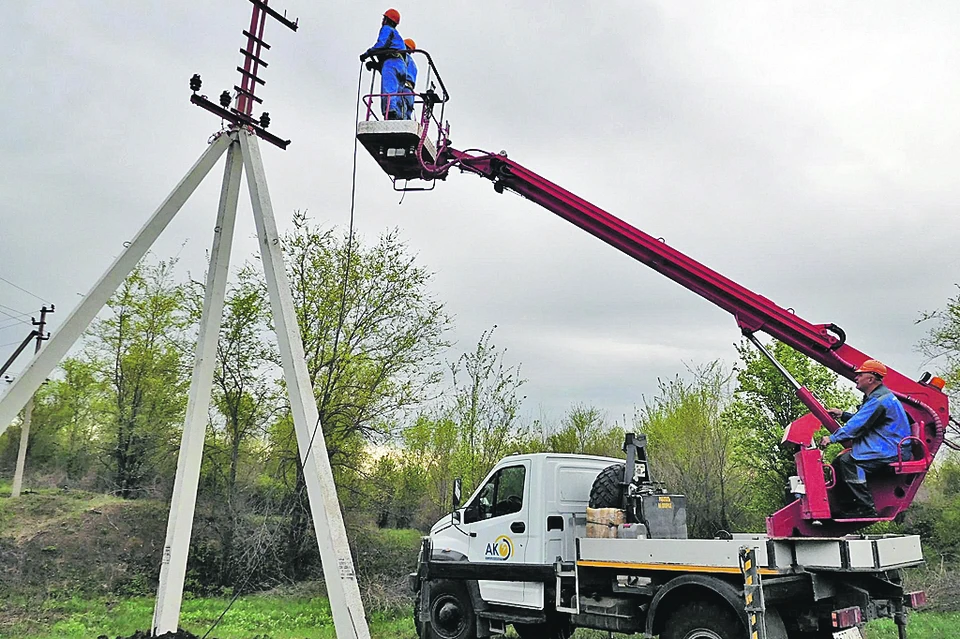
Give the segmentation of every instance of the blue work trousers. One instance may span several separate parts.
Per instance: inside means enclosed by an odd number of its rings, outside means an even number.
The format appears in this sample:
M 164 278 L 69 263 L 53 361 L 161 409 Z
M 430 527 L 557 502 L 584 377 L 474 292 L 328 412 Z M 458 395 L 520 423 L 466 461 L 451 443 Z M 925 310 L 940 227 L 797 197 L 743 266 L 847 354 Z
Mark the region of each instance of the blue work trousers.
M 404 111 L 404 100 L 400 93 L 404 91 L 403 82 L 406 74 L 404 61 L 398 57 L 390 57 L 383 61 L 381 72 L 381 94 L 386 94 L 381 97 L 381 113 L 387 119 L 402 119 Z

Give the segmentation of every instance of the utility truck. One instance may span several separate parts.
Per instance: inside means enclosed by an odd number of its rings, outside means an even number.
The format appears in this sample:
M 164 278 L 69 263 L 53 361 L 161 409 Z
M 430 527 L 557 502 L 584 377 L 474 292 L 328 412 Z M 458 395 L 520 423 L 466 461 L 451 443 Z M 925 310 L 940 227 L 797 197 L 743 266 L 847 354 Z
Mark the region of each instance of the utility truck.
M 687 539 L 685 497 L 671 493 L 651 479 L 642 436 L 627 435 L 627 462 L 611 458 L 547 453 L 509 456 L 501 459 L 461 509 L 457 503 L 451 515 L 439 520 L 424 539 L 416 571 L 410 580 L 417 597 L 414 615 L 421 638 L 464 639 L 502 634 L 511 623 L 522 639 L 569 637 L 575 628 L 588 628 L 672 639 L 785 639 L 860 638 L 860 625 L 877 617 L 893 617 L 905 631 L 905 608 L 923 604 L 923 593 L 905 593 L 901 569 L 923 563 L 918 536 L 771 537 L 767 535 L 722 533 L 716 539 Z M 622 524 L 590 519 L 608 510 L 622 511 Z M 589 527 L 609 528 L 602 538 L 588 534 Z
M 449 95 L 427 51 L 407 52 L 425 58 L 426 79 L 415 99 L 417 117 L 410 120 L 378 120 L 372 101 L 400 96 L 364 95 L 365 114 L 357 124 L 357 138 L 400 190 L 430 190 L 454 169 L 490 179 L 496 192 L 514 191 L 733 314 L 739 329 L 795 388 L 798 399 L 811 411 L 787 427 L 782 443 L 793 450 L 798 472 L 788 487 L 796 498 L 767 518 L 765 535 L 729 535 L 710 540 L 686 539 L 684 496 L 670 494 L 649 477 L 644 439 L 630 436 L 624 444 L 627 460 L 564 455 L 519 455 L 501 459 L 464 506 L 434 526 L 423 545 L 413 585 L 417 592 L 416 621 L 422 637 L 465 639 L 502 633 L 511 623 L 523 637 L 567 637 L 576 626 L 675 639 L 858 639 L 863 622 L 883 615 L 895 618 L 901 639 L 906 638 L 906 607 L 920 605 L 924 595 L 904 592 L 901 569 L 922 563 L 919 538 L 912 536 L 869 536 L 858 532 L 876 522 L 893 520 L 911 504 L 943 440 L 949 413 L 943 380 L 926 373 L 915 381 L 889 367 L 883 383 L 900 399 L 909 417 L 913 432 L 899 443 L 898 459 L 868 478 L 878 512 L 877 517 L 851 519 L 836 515 L 835 480 L 813 438 L 822 427 L 833 433 L 840 426 L 811 391 L 800 385 L 760 342 L 755 333 L 766 333 L 848 379 L 869 356 L 846 343 L 846 333 L 834 323 L 813 323 L 738 284 L 508 158 L 506 153 L 453 149 L 444 114 Z M 587 508 L 622 511 L 622 523 L 610 519 L 605 538 L 588 535 Z

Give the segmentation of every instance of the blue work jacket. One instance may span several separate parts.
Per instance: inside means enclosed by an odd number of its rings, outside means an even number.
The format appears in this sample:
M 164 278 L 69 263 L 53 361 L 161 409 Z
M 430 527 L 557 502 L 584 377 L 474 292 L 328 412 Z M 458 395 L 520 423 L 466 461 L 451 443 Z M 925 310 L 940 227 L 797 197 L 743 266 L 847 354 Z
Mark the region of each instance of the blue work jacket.
M 912 433 L 905 410 L 897 397 L 887 388 L 881 385 L 866 397 L 855 413 L 844 412 L 840 419 L 845 424 L 830 436 L 830 442 L 853 440 L 851 453 L 854 460 L 896 461 L 898 454 L 899 442 Z M 903 446 L 903 460 L 911 459 L 911 446 Z
M 399 53 L 405 51 L 406 47 L 400 34 L 394 27 L 385 24 L 381 26 L 377 42 L 367 50 L 367 54 L 387 53 L 393 55 L 391 51 L 384 50 L 395 50 Z

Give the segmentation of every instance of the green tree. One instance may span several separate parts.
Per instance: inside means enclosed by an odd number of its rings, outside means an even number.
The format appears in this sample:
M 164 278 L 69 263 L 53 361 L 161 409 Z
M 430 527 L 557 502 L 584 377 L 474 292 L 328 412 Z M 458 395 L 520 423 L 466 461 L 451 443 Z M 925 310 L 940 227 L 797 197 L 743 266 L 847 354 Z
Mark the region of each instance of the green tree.
M 394 230 L 383 233 L 373 245 L 318 228 L 302 212 L 294 214 L 292 230 L 282 238 L 283 247 L 310 378 L 317 400 L 319 415 L 317 427 L 321 428 L 342 500 L 348 506 L 362 503 L 366 473 L 366 444 L 386 440 L 403 416 L 430 398 L 436 384 L 442 377 L 439 355 L 448 345 L 444 337 L 451 320 L 429 290 L 432 273 L 418 264 Z M 295 572 L 309 540 L 308 517 L 300 458 L 290 419 L 280 420 L 271 430 L 271 444 L 281 460 L 276 476 L 295 479 L 289 493 L 291 518 L 287 546 L 288 567 Z
M 418 469 L 422 473 L 424 490 L 412 525 L 423 528 L 428 527 L 451 508 L 453 478 L 464 475 L 459 461 L 467 456 L 458 426 L 444 407 L 435 410 L 422 413 L 402 431 L 402 467 Z
M 204 472 L 206 480 L 220 497 L 217 521 L 220 540 L 220 583 L 233 583 L 235 542 L 239 528 L 245 525 L 249 510 L 247 488 L 254 485 L 259 466 L 257 458 L 263 454 L 262 440 L 268 424 L 282 407 L 277 380 L 278 372 L 273 362 L 275 351 L 272 341 L 265 339 L 269 320 L 268 305 L 259 282 L 248 265 L 239 274 L 238 281 L 227 293 L 217 346 L 217 364 L 214 371 L 212 394 L 212 403 L 216 411 L 212 432 L 206 441 Z M 203 298 L 203 285 L 195 282 L 194 302 L 197 307 Z M 240 477 L 246 468 L 248 477 Z
M 500 349 L 491 342 L 495 327 L 483 333 L 474 350 L 463 354 L 449 366 L 452 377 L 452 399 L 448 405 L 447 415 L 456 425 L 460 442 L 457 458 L 457 465 L 463 479 L 465 490 L 473 490 L 500 458 L 521 448 L 528 435 L 519 420 L 519 411 L 525 397 L 518 394 L 526 380 L 520 376 L 520 364 L 509 366 L 505 363 L 506 349 Z
M 108 315 L 94 321 L 85 338 L 83 355 L 79 358 L 91 366 L 99 380 L 107 387 L 106 418 L 101 433 L 110 485 L 121 497 L 130 498 L 139 496 L 147 480 L 169 475 L 172 464 L 170 452 L 175 449 L 177 432 L 182 423 L 189 381 L 183 361 L 190 321 L 185 306 L 184 287 L 172 280 L 176 260 L 153 263 L 141 262 L 107 303 Z
M 525 381 L 520 374 L 520 365 L 508 365 L 505 360 L 506 351 L 491 343 L 495 327 L 483 333 L 474 350 L 463 353 L 455 362 L 449 364 L 452 385 L 437 406 L 420 414 L 414 422 L 403 429 L 404 466 L 422 468 L 428 500 L 421 504 L 422 510 L 416 521 L 420 524 L 430 524 L 451 508 L 453 478 L 462 477 L 465 495 L 474 489 L 499 459 L 509 453 L 523 451 L 529 447 L 530 435 L 527 427 L 520 422 L 519 413 L 524 396 L 520 395 L 520 390 Z
M 741 504 L 748 480 L 735 454 L 740 433 L 721 417 L 728 398 L 729 377 L 717 361 L 692 371 L 692 379 L 686 380 L 678 376 L 669 382 L 660 381 L 658 395 L 651 401 L 646 401 L 635 417 L 637 430 L 647 435 L 649 457 L 654 479 L 665 483 L 669 491 L 686 495 L 688 529 L 691 537 L 711 537 L 719 530 L 739 530 L 746 524 Z
M 937 372 L 946 382 L 945 392 L 954 400 L 960 399 L 960 340 L 960 291 L 953 297 L 948 299 L 944 308 L 922 314 L 919 322 L 927 322 L 930 326 L 927 335 L 919 344 L 920 351 L 937 364 Z M 952 419 L 948 426 L 949 437 L 945 442 L 953 449 L 960 450 L 960 423 Z
M 743 340 L 737 347 L 740 359 L 735 369 L 737 385 L 732 402 L 725 408 L 724 419 L 742 433 L 743 439 L 738 449 L 738 454 L 754 478 L 750 504 L 756 520 L 770 514 L 784 505 L 784 498 L 789 476 L 797 474 L 792 452 L 780 446 L 783 433 L 789 424 L 809 411 L 800 401 L 793 387 L 762 353 L 751 344 Z M 847 408 L 858 404 L 858 398 L 853 391 L 838 384 L 838 375 L 783 343 L 774 339 L 768 348 L 776 359 L 803 385 L 816 395 L 826 406 Z
M 106 386 L 95 374 L 95 370 L 89 363 L 76 358 L 67 358 L 61 363 L 56 375 L 40 387 L 37 394 L 32 420 L 33 424 L 28 468 L 64 474 L 67 481 L 81 480 L 94 470 L 97 462 L 96 448 L 100 443 L 100 430 L 102 415 L 106 408 Z
M 341 472 L 358 470 L 357 448 L 366 440 L 386 437 L 399 415 L 426 400 L 441 377 L 438 354 L 449 345 L 443 338 L 451 320 L 428 289 L 433 274 L 418 264 L 394 231 L 385 232 L 372 247 L 320 229 L 299 212 L 294 215 L 293 230 L 282 239 L 311 380 L 316 394 L 322 427 L 332 465 Z
M 607 426 L 605 413 L 599 407 L 577 404 L 571 407 L 563 418 L 559 428 L 545 435 L 543 443 L 543 449 L 550 452 L 582 454 L 604 456 L 622 456 L 622 448 L 624 440 L 624 430 L 617 425 Z

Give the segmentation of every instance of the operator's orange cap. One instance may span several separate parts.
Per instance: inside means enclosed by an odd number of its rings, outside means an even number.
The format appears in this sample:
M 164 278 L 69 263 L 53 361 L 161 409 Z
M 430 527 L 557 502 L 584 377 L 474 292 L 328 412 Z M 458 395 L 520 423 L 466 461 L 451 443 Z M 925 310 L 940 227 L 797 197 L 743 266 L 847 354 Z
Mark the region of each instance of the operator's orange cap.
M 416 44 L 414 40 L 410 38 L 404 39 L 404 43 L 409 50 L 415 50 L 416 48 Z
M 874 359 L 868 359 L 855 369 L 855 372 L 860 373 L 867 372 L 872 373 L 880 377 L 887 375 L 887 367 L 879 361 Z
M 400 22 L 400 13 L 395 9 L 391 8 L 386 10 L 383 16 L 389 19 L 398 25 Z

